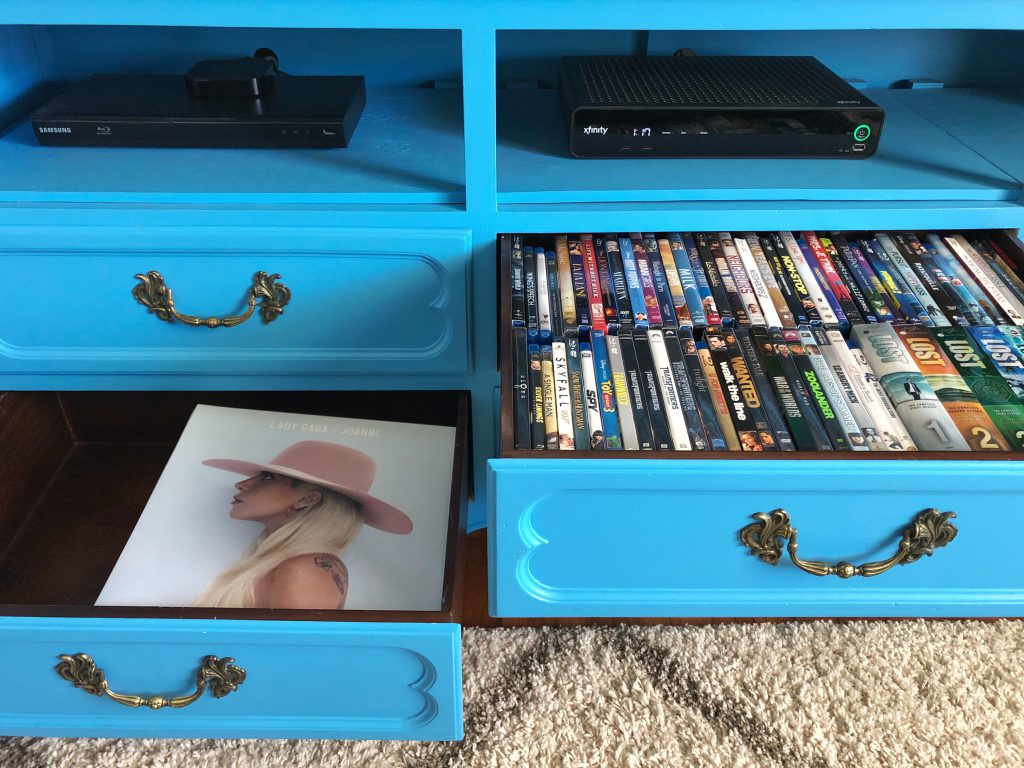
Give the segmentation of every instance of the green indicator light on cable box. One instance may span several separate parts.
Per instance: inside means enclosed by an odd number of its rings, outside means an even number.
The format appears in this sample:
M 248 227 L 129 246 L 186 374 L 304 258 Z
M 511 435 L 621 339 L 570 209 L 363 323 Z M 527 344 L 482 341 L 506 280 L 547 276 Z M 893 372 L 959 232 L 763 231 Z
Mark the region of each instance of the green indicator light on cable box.
M 860 124 L 855 129 L 853 133 L 855 140 L 862 142 L 868 139 L 871 134 L 871 127 L 866 124 Z

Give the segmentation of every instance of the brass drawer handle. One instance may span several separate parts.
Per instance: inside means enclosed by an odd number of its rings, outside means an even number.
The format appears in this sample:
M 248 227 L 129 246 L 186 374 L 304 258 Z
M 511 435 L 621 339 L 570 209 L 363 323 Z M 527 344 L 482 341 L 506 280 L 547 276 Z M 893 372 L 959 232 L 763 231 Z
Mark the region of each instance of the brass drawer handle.
M 234 659 L 230 657 L 219 658 L 211 655 L 204 657 L 196 675 L 196 691 L 189 695 L 170 698 L 162 696 L 144 697 L 117 693 L 109 689 L 103 670 L 97 668 L 93 659 L 87 654 L 60 655 L 61 662 L 56 667 L 57 674 L 75 686 L 97 696 L 105 695 L 123 705 L 135 708 L 145 706 L 155 710 L 168 707 L 181 708 L 191 704 L 200 698 L 208 684 L 214 698 L 221 698 L 236 690 L 246 679 L 246 671 L 233 664 Z
M 291 290 L 284 285 L 275 283 L 281 276 L 277 274 L 269 275 L 262 271 L 255 273 L 249 294 L 247 310 L 241 315 L 236 316 L 203 318 L 179 313 L 175 307 L 172 292 L 158 271 L 150 271 L 145 274 L 136 274 L 135 278 L 141 282 L 132 288 L 132 295 L 152 313 L 162 320 L 172 323 L 175 318 L 189 325 L 213 328 L 236 326 L 248 319 L 252 314 L 258 302 L 262 302 L 260 312 L 264 323 L 269 323 L 281 314 L 291 298 Z
M 843 579 L 859 576 L 875 576 L 888 570 L 897 564 L 904 565 L 914 562 L 924 555 L 931 556 L 935 549 L 946 546 L 956 537 L 958 530 L 948 519 L 957 517 L 953 512 L 940 513 L 937 509 L 931 508 L 919 513 L 913 523 L 905 529 L 895 555 L 887 560 L 856 565 L 846 562 L 840 562 L 834 565 L 825 562 L 800 560 L 797 555 L 797 529 L 791 525 L 789 516 L 784 509 L 774 510 L 771 514 L 757 513 L 752 516 L 759 522 L 748 525 L 740 531 L 740 539 L 756 556 L 772 565 L 776 565 L 781 557 L 781 541 L 788 541 L 787 548 L 791 559 L 796 566 L 807 572 L 817 576 L 835 575 Z

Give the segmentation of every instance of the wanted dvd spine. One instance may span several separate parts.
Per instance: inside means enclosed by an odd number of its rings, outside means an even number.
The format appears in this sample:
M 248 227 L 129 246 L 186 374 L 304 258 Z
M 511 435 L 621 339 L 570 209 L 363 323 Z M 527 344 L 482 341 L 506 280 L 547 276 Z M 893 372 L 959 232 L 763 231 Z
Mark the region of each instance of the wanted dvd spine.
M 891 237 L 904 259 L 929 291 L 937 308 L 947 320 L 947 325 L 964 325 L 969 323 L 961 307 L 962 301 L 949 278 L 938 266 L 925 246 L 912 233 L 894 233 Z
M 731 325 L 749 325 L 750 320 L 736 281 L 729 264 L 724 240 L 722 236 L 729 233 L 708 233 L 708 245 L 714 259 L 714 264 L 717 270 L 731 309 L 732 319 Z M 734 244 L 730 236 L 729 241 L 730 250 L 734 249 Z
M 903 451 L 916 451 L 917 447 L 898 414 L 894 404 L 884 390 L 877 376 L 870 366 L 862 350 L 851 339 L 848 345 L 851 357 L 856 365 L 860 380 L 864 385 L 864 390 L 870 394 L 865 399 L 870 411 L 874 414 L 876 423 L 881 431 L 881 437 L 888 450 Z
M 711 450 L 727 450 L 728 446 L 720 425 L 713 394 L 698 353 L 697 345 L 690 329 L 683 328 L 678 330 L 678 339 L 689 381 L 699 413 L 701 426 L 706 439 L 707 448 Z
M 775 243 L 775 237 L 769 234 L 757 237 L 785 301 L 790 311 L 791 325 L 783 325 L 784 329 L 795 329 L 800 322 L 807 322 L 806 310 L 800 297 L 797 293 L 779 249 Z M 779 246 L 783 245 L 779 237 Z
M 962 235 L 944 237 L 949 248 L 960 261 L 1001 313 L 1002 317 L 996 318 L 996 324 L 1012 324 L 1024 327 L 1024 304 L 1017 300 L 1010 289 L 981 256 Z
M 881 437 L 881 431 L 867 406 L 867 399 L 857 367 L 853 361 L 845 340 L 837 329 L 821 329 L 817 328 L 812 330 L 820 350 L 840 386 L 848 406 L 868 448 L 873 451 L 884 451 L 889 449 Z
M 741 446 L 738 434 L 732 421 L 731 408 L 721 384 L 712 354 L 706 342 L 702 340 L 696 343 L 698 357 L 702 366 L 716 412 L 718 425 L 724 436 L 728 450 L 733 451 L 741 451 Z
M 594 329 L 604 332 L 607 328 L 594 240 L 593 236 L 589 234 L 581 234 L 580 241 L 584 264 L 584 274 L 587 292 L 589 316 Z
M 694 449 L 690 439 L 688 426 L 663 335 L 663 331 L 659 329 L 649 329 L 647 336 L 650 347 L 654 369 L 667 422 L 671 439 L 671 445 L 674 450 L 688 451 Z
M 654 438 L 645 398 L 643 394 L 644 383 L 636 353 L 633 339 L 634 329 L 621 329 L 618 337 L 628 388 L 628 400 L 633 412 L 633 419 L 640 451 L 655 450 Z
M 578 325 L 575 306 L 575 296 L 573 286 L 573 280 L 568 243 L 568 236 L 559 234 L 555 239 L 555 246 L 559 291 L 559 299 L 564 327 L 572 328 Z
M 542 339 L 550 340 L 552 336 L 550 290 L 550 283 L 548 279 L 546 253 L 542 247 L 534 248 L 536 267 L 536 279 L 539 331 Z
M 841 451 L 853 450 L 837 411 L 833 407 L 815 367 L 801 340 L 800 329 L 797 330 L 787 330 L 783 332 L 784 338 L 790 350 L 790 357 L 798 371 L 816 411 L 821 425 L 826 432 L 834 450 Z
M 899 274 L 907 288 L 911 291 L 924 311 L 920 318 L 922 323 L 930 327 L 950 327 L 950 322 L 939 307 L 931 290 L 922 281 L 918 274 L 904 256 L 900 248 L 892 237 L 885 233 L 877 233 L 875 240 L 889 259 L 891 264 Z
M 588 430 L 588 442 L 591 448 L 595 450 L 605 449 L 600 401 L 594 357 L 590 343 L 580 341 L 580 357 L 583 374 L 584 400 Z
M 637 328 L 643 328 L 648 327 L 649 323 L 643 289 L 641 285 L 640 275 L 631 239 L 627 237 L 620 237 L 618 241 L 628 294 L 629 303 L 632 309 L 632 325 Z
M 972 451 L 1009 451 L 1009 446 L 979 401 L 935 339 L 922 325 L 903 325 L 893 327 L 908 353 L 928 382 Z
M 779 258 L 782 271 L 797 300 L 799 309 L 793 311 L 799 322 L 804 323 L 823 322 L 817 307 L 803 274 L 806 270 L 806 264 L 795 240 L 790 233 L 783 233 L 779 232 L 771 235 L 773 247 Z M 805 267 L 803 272 L 799 267 L 800 263 Z M 787 241 L 784 234 L 789 236 Z
M 514 432 L 514 447 L 518 449 L 528 449 L 531 444 L 530 428 L 531 418 L 530 389 L 530 366 L 526 328 L 521 326 L 512 328 L 513 368 L 512 397 Z
M 749 325 L 767 326 L 768 322 L 762 309 L 759 296 L 754 287 L 754 280 L 756 279 L 766 300 L 767 292 L 760 279 L 745 240 L 741 237 L 733 237 L 731 233 L 723 232 L 719 235 L 729 268 L 736 286 L 743 307 L 746 313 Z
M 773 271 L 759 237 L 755 233 L 749 232 L 742 235 L 747 244 L 747 248 L 754 261 L 756 270 L 761 278 L 761 283 L 767 293 L 769 302 L 775 310 L 773 315 L 769 313 L 762 301 L 762 306 L 769 328 L 777 327 L 772 323 L 777 319 L 779 328 L 796 327 L 795 320 Z
M 713 293 L 702 266 L 700 253 L 693 235 L 688 233 L 681 235 L 681 242 L 697 288 L 701 308 L 700 313 L 694 311 L 694 307 L 690 305 L 691 315 L 697 325 L 697 319 L 703 312 L 703 322 L 701 326 L 721 324 L 721 317 Z M 676 253 L 677 267 L 680 271 L 681 279 L 683 274 L 682 270 L 683 260 Z M 691 298 L 688 293 L 687 299 L 689 304 Z
M 846 264 L 840 256 L 837 248 L 831 237 L 819 236 L 819 241 L 828 253 L 833 266 L 846 289 L 857 312 L 856 316 L 860 318 L 853 324 L 878 322 L 874 313 L 874 309 L 870 307 L 861 289 Z
M 586 277 L 586 269 L 580 240 L 578 236 L 568 238 L 569 261 L 576 320 L 577 326 L 581 328 L 589 328 L 592 324 L 589 307 L 589 300 Z
M 688 255 L 688 250 L 681 235 L 677 233 L 668 233 L 667 242 L 682 290 L 686 308 L 686 314 L 690 320 L 689 324 L 683 322 L 682 315 L 678 316 L 680 326 L 690 326 L 701 329 L 707 325 L 707 319 L 702 301 L 699 284 Z M 662 254 L 667 266 L 668 259 Z
M 918 449 L 922 451 L 967 451 L 970 447 L 942 405 L 933 389 L 907 351 L 891 323 L 855 326 L 853 333 L 857 345 L 863 353 Z
M 832 233 L 831 239 L 837 250 L 841 261 L 845 264 L 861 291 L 877 322 L 890 322 L 896 319 L 895 312 L 891 302 L 887 297 L 884 287 L 865 257 L 855 243 L 851 243 L 840 233 Z
M 693 386 L 680 341 L 679 329 L 664 329 L 663 334 L 664 344 L 669 360 L 673 377 L 682 409 L 689 438 L 693 450 L 708 450 L 708 443 Z
M 712 315 L 717 315 L 719 319 L 719 324 L 725 326 L 732 325 L 734 321 L 729 297 L 716 264 L 716 260 L 711 248 L 711 236 L 706 233 L 694 233 L 693 237 L 697 248 L 699 265 L 712 294 L 715 309 L 713 313 L 707 310 L 709 326 L 718 324 L 712 323 Z
M 815 233 L 810 231 L 801 233 L 796 242 L 808 265 L 818 287 L 824 296 L 836 320 L 836 326 L 845 332 L 849 329 L 850 321 L 833 288 L 833 284 L 825 264 L 831 264 Z
M 838 257 L 834 246 L 828 238 L 820 236 L 813 232 L 805 232 L 804 235 L 816 259 L 823 274 L 823 278 L 826 282 L 838 304 L 840 309 L 851 325 L 865 322 L 843 277 L 835 265 L 835 261 Z
M 832 451 L 832 444 L 819 422 L 812 403 L 795 366 L 789 358 L 790 352 L 779 329 L 752 328 L 751 336 L 765 374 L 776 395 L 781 414 L 785 420 L 793 445 L 800 451 Z M 788 362 L 791 370 L 787 371 L 782 363 Z
M 513 327 L 526 326 L 525 284 L 525 277 L 523 255 L 523 244 L 521 235 L 503 236 L 501 243 L 503 259 L 508 258 L 510 262 L 511 272 L 511 305 L 512 323 Z
M 988 326 L 981 326 L 968 328 L 969 333 L 994 367 L 1022 402 L 1024 402 L 1024 355 L 1005 333 L 996 328 Z M 1004 328 L 1012 328 L 1015 326 L 1004 326 Z
M 548 282 L 548 289 L 551 333 L 554 338 L 562 337 L 564 332 L 560 301 L 556 261 L 556 255 L 554 251 L 545 252 L 546 273 Z M 542 249 L 538 248 L 536 252 L 540 253 Z
M 668 282 L 667 269 L 661 258 L 660 247 L 657 238 L 651 234 L 644 234 L 643 243 L 650 266 L 654 289 L 658 304 L 662 327 L 678 327 L 675 305 Z
M 528 331 L 529 382 L 531 397 L 531 427 L 530 446 L 534 449 L 546 449 L 545 430 L 543 374 L 541 351 L 538 344 L 530 342 L 530 335 Z M 532 337 L 536 340 L 536 334 Z
M 934 329 L 931 334 L 977 398 L 980 403 L 1013 450 L 1024 450 L 1024 405 L 972 337 L 966 328 L 958 327 Z M 974 330 L 991 331 L 992 327 L 986 326 Z
M 771 384 L 760 357 L 757 352 L 756 344 L 752 335 L 752 329 L 738 328 L 735 331 L 739 347 L 760 399 L 760 406 L 774 436 L 774 443 L 781 451 L 795 451 L 796 446 L 788 428 L 775 389 Z
M 629 393 L 629 384 L 627 379 L 620 341 L 617 335 L 610 334 L 606 338 L 606 342 L 619 424 L 624 450 L 633 451 L 641 450 Z
M 553 352 L 550 344 L 541 344 L 541 354 L 543 397 L 543 404 L 545 448 L 549 450 L 559 450 L 559 439 L 553 358 Z
M 898 308 L 908 323 L 926 323 L 930 321 L 930 317 L 916 297 L 906 285 L 901 276 L 892 263 L 890 258 L 877 240 L 864 238 L 858 240 L 858 246 L 880 279 L 890 299 Z
M 821 287 L 808 259 L 810 250 L 806 243 L 801 244 L 791 232 L 780 232 L 779 234 L 789 257 L 801 280 L 808 297 L 813 305 L 813 310 L 808 306 L 809 322 L 819 321 L 826 326 L 837 327 L 839 322 Z
M 594 236 L 595 258 L 597 263 L 599 283 L 601 290 L 605 327 L 610 330 L 617 329 L 619 322 L 617 304 L 612 278 L 612 272 L 608 255 L 605 236 Z
M 623 446 L 621 434 L 619 427 L 612 375 L 607 349 L 606 334 L 601 331 L 594 330 L 591 334 L 591 344 L 593 351 L 595 369 L 604 435 L 604 448 L 612 450 L 621 450 Z
M 734 365 L 733 351 L 726 339 L 727 329 L 708 328 L 705 333 L 705 340 L 710 350 L 715 370 L 729 409 L 729 417 L 738 437 L 741 451 L 764 451 L 767 447 L 763 444 L 759 431 L 759 427 L 749 406 L 749 394 L 745 391 L 745 385 L 753 386 L 745 365 L 741 366 L 742 381 Z M 733 347 L 738 351 L 733 335 Z M 755 393 L 754 401 L 760 403 Z M 770 442 L 774 446 L 774 437 Z
M 936 235 L 926 235 L 921 242 L 931 257 L 933 262 L 949 281 L 959 299 L 958 306 L 968 325 L 994 325 L 993 321 L 981 303 L 981 297 L 974 294 L 969 286 L 971 281 L 964 281 L 965 273 L 955 258 L 940 238 Z
M 669 241 L 667 237 L 657 238 L 657 243 L 659 255 L 659 261 L 665 274 L 665 278 L 668 288 L 675 320 L 674 327 L 692 327 L 694 323 L 688 306 L 682 282 Z
M 566 344 L 563 338 L 555 338 L 552 342 L 552 357 L 555 391 L 556 417 L 559 436 L 558 449 L 563 450 L 575 450 L 575 435 L 573 426 L 568 363 Z
M 589 450 L 589 432 L 587 428 L 586 410 L 582 364 L 580 357 L 580 344 L 577 330 L 571 330 L 565 334 L 566 355 L 568 364 L 569 385 L 571 404 L 573 437 L 576 450 Z
M 867 441 L 855 419 L 841 384 L 834 373 L 811 327 L 806 325 L 799 328 L 801 342 L 833 410 L 839 418 L 840 425 L 853 451 L 869 451 Z
M 633 335 L 633 341 L 641 376 L 642 392 L 650 421 L 656 450 L 671 450 L 673 444 L 672 437 L 661 396 L 649 340 L 646 329 L 637 329 Z
M 658 297 L 656 292 L 649 258 L 644 245 L 644 239 L 640 233 L 632 233 L 630 238 L 639 277 L 646 313 L 647 322 L 650 327 L 659 327 L 663 324 Z
M 536 274 L 536 261 L 533 247 L 526 246 L 523 250 L 524 254 L 524 286 L 527 321 L 527 330 L 539 335 L 539 323 L 538 296 Z
M 782 321 L 778 314 L 767 285 L 762 275 L 749 243 L 742 234 L 734 238 L 734 246 L 740 258 L 741 265 L 746 273 L 749 285 L 754 295 L 754 300 L 751 309 L 752 325 L 758 326 L 782 328 Z M 755 245 L 760 252 L 760 244 Z M 754 312 L 755 305 L 758 311 Z
M 612 289 L 614 294 L 618 325 L 631 328 L 634 322 L 629 290 L 626 277 L 618 237 L 613 234 L 608 234 L 604 237 L 606 254 L 608 260 Z

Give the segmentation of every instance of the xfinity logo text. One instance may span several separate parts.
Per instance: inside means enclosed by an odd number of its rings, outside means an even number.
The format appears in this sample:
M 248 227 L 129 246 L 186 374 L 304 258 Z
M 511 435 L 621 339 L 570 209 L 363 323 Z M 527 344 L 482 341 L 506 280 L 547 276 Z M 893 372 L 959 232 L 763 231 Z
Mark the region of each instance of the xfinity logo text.
M 70 134 L 73 130 L 69 127 L 39 127 L 38 130 L 39 133 L 51 133 Z
M 608 133 L 608 128 L 603 126 L 588 126 L 583 129 L 583 133 L 587 135 L 595 134 L 604 135 Z

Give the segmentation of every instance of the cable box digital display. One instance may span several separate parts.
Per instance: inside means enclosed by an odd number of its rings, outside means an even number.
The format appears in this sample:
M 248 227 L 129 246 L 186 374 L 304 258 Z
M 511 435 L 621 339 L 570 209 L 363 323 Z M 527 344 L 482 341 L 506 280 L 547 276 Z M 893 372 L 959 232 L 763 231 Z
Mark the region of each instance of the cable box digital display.
M 883 110 L 813 57 L 663 56 L 655 57 L 571 57 L 562 59 L 560 74 L 561 103 L 568 124 L 571 155 L 582 158 L 657 157 L 751 157 L 862 158 L 871 156 L 877 149 L 884 117 Z
M 278 75 L 274 87 L 261 97 L 192 98 L 183 77 L 172 75 L 97 75 L 74 85 L 36 111 L 32 119 L 36 140 L 44 146 L 140 147 L 291 148 L 347 147 L 366 103 L 365 84 L 363 76 L 314 76 Z

